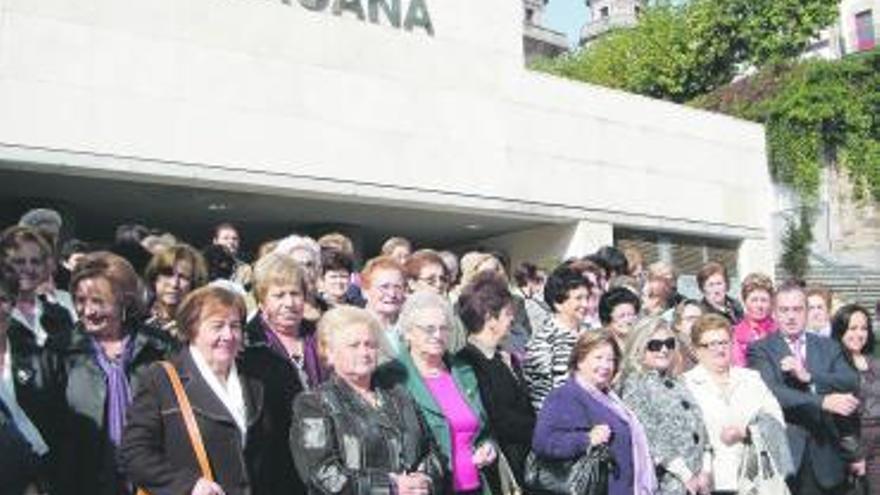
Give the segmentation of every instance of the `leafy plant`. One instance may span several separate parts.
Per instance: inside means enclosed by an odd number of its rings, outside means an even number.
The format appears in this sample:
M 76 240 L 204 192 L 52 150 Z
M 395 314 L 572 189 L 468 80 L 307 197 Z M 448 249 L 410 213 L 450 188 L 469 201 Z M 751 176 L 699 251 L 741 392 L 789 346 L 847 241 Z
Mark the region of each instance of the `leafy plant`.
M 799 217 L 788 220 L 782 241 L 783 249 L 781 265 L 791 278 L 803 280 L 809 269 L 809 246 L 813 239 L 811 228 L 813 221 L 813 216 L 808 207 L 801 207 Z

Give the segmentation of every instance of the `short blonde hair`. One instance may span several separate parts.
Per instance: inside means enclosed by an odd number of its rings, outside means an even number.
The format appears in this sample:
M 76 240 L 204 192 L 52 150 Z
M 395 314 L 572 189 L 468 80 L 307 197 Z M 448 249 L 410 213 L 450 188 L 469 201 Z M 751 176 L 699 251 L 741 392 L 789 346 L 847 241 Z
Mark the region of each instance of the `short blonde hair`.
M 716 330 L 724 330 L 732 338 L 732 330 L 731 325 L 728 319 L 720 315 L 712 313 L 708 313 L 703 315 L 697 319 L 692 328 L 691 333 L 691 341 L 694 346 L 698 346 L 702 343 L 701 341 L 704 334 Z
M 254 281 L 254 295 L 257 302 L 262 303 L 270 287 L 274 285 L 293 285 L 300 288 L 304 295 L 308 295 L 308 286 L 303 269 L 288 255 L 275 252 L 266 255 L 257 261 L 253 271 Z
M 367 326 L 378 344 L 381 348 L 383 338 L 381 326 L 377 319 L 367 310 L 354 306 L 340 305 L 326 312 L 319 321 L 317 327 L 317 337 L 320 344 L 328 351 L 334 347 L 336 341 L 335 338 L 340 332 L 345 331 L 356 325 L 363 325 Z
M 675 285 L 676 277 L 675 269 L 670 264 L 660 261 L 648 265 L 647 272 L 647 279 L 663 279 L 668 281 L 673 285 Z

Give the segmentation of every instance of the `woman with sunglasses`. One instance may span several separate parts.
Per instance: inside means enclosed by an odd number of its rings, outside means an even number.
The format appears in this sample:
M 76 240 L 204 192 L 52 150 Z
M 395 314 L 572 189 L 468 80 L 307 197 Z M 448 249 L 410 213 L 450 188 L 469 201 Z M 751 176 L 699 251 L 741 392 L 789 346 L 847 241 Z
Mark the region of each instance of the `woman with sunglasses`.
M 713 484 L 712 493 L 717 495 L 738 493 L 738 469 L 745 451 L 744 444 L 747 440 L 747 426 L 755 416 L 761 413 L 768 414 L 783 423 L 783 417 L 780 405 L 755 370 L 732 366 L 732 331 L 728 318 L 715 314 L 705 314 L 698 319 L 692 329 L 692 341 L 697 351 L 699 364 L 684 375 L 684 380 L 701 409 L 708 433 L 712 451 L 711 466 L 706 466 L 712 472 Z
M 621 398 L 638 418 L 644 427 L 653 461 L 656 468 L 659 487 L 656 493 L 666 495 L 709 494 L 711 479 L 704 459 L 708 459 L 709 445 L 705 425 L 699 407 L 688 389 L 675 373 L 677 362 L 680 358 L 677 352 L 677 339 L 664 319 L 646 319 L 637 324 L 628 340 L 624 373 L 619 386 Z

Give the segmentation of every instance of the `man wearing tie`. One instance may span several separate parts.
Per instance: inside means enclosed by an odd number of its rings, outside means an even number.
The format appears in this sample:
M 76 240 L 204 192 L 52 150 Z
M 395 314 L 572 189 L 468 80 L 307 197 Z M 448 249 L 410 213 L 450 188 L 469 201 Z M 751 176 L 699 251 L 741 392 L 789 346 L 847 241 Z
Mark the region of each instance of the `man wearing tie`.
M 846 455 L 840 449 L 840 435 L 835 424 L 835 416 L 851 416 L 856 410 L 859 403 L 855 396 L 859 381 L 857 372 L 848 362 L 839 344 L 828 338 L 805 332 L 807 315 L 806 294 L 800 285 L 788 283 L 778 289 L 775 304 L 775 316 L 780 330 L 753 344 L 748 348 L 748 365 L 758 371 L 782 407 L 787 425 L 787 433 L 796 472 L 789 485 L 793 494 L 804 495 L 840 493 L 839 488 L 845 482 L 847 469 Z

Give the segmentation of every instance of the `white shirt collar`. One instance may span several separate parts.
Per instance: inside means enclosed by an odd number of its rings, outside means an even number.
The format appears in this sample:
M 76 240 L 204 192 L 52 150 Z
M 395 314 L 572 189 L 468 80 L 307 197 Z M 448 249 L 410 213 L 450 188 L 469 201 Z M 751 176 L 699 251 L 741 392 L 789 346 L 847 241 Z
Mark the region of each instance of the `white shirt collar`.
M 246 416 L 246 409 L 240 380 L 235 363 L 233 361 L 225 386 L 211 369 L 199 350 L 191 345 L 189 351 L 198 370 L 216 396 L 231 414 L 242 435 L 242 446 L 245 442 L 247 429 Z
M 14 307 L 11 314 L 12 318 L 20 323 L 28 329 L 34 334 L 35 340 L 38 346 L 43 347 L 48 337 L 47 331 L 42 327 L 41 320 L 43 312 L 43 304 L 39 297 L 36 297 L 34 305 L 34 313 L 33 326 L 28 320 L 23 313 L 18 307 Z

